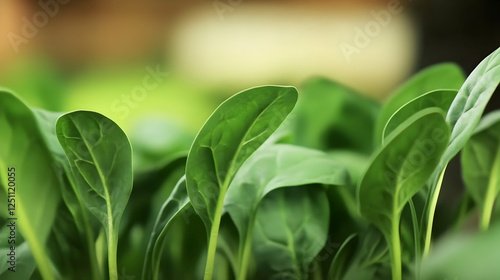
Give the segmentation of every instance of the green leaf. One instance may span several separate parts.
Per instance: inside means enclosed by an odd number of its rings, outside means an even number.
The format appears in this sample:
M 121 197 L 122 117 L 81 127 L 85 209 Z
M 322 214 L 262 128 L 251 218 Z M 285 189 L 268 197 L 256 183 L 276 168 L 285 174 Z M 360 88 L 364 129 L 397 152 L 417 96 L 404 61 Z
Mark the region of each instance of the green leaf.
M 463 147 L 472 135 L 492 95 L 500 82 L 500 47 L 481 62 L 468 77 L 452 103 L 446 117 L 446 121 L 450 124 L 452 129 L 449 143 L 437 167 L 428 182 L 429 189 L 424 216 L 426 223 L 422 219 L 422 231 L 424 234 L 424 256 L 429 252 L 434 214 L 440 191 L 441 183 L 446 167 L 449 162 Z
M 353 90 L 332 81 L 321 78 L 315 78 L 305 83 L 302 87 L 294 117 L 295 129 L 295 136 L 297 144 L 308 147 L 322 150 L 341 149 L 347 149 L 357 151 L 366 154 L 370 154 L 373 149 L 373 143 L 365 140 L 373 138 L 373 129 L 380 107 L 376 102 L 359 94 Z
M 358 192 L 359 196 L 360 213 L 381 230 L 389 246 L 393 263 L 393 279 L 401 279 L 401 259 L 399 231 L 399 224 L 402 210 L 409 199 L 423 187 L 436 167 L 447 145 L 450 131 L 441 110 L 434 108 L 429 108 L 421 111 L 411 117 L 390 134 L 384 146 L 376 155 L 361 181 Z
M 345 273 L 350 260 L 352 260 L 354 253 L 355 245 L 354 241 L 358 234 L 352 234 L 348 236 L 344 242 L 338 250 L 330 266 L 328 276 L 328 280 L 339 280 L 343 279 L 342 277 Z
M 224 202 L 224 208 L 228 211 L 238 230 L 240 241 L 240 270 L 238 274 L 238 279 L 245 279 L 249 256 L 251 248 L 251 236 L 257 211 L 261 202 L 267 194 L 278 188 L 311 184 L 342 185 L 347 184 L 347 174 L 340 164 L 324 153 L 316 150 L 291 145 L 279 144 L 277 145 L 263 147 L 251 156 L 240 169 L 230 186 Z
M 481 62 L 468 77 L 464 84 L 460 89 L 450 108 L 446 117 L 446 121 L 451 125 L 452 131 L 448 148 L 447 148 L 441 161 L 440 167 L 444 167 L 460 150 L 472 135 L 492 95 L 500 82 L 500 47 Z
M 158 279 L 158 274 L 162 253 L 166 240 L 167 232 L 171 223 L 172 219 L 176 217 L 182 210 L 186 208 L 189 203 L 189 199 L 187 194 L 185 177 L 182 177 L 175 187 L 167 201 L 163 205 L 157 217 L 147 248 L 146 257 L 145 255 L 143 270 L 142 279 Z
M 131 146 L 125 134 L 115 123 L 98 113 L 86 111 L 76 111 L 64 115 L 59 118 L 56 125 L 57 136 L 68 158 L 80 194 L 88 209 L 102 224 L 106 232 L 108 244 L 108 260 L 110 279 L 115 280 L 118 276 L 116 259 L 117 255 L 118 233 L 119 225 L 122 214 L 127 204 L 132 188 L 132 169 Z
M 416 74 L 393 93 L 389 99 L 382 108 L 376 123 L 375 130 L 375 142 L 377 146 L 381 143 L 383 130 L 390 117 L 400 108 L 407 103 L 415 98 L 428 92 L 439 89 L 459 89 L 464 82 L 465 78 L 462 71 L 458 65 L 451 63 L 442 63 L 424 69 Z
M 27 242 L 23 242 L 16 246 L 16 250 L 15 252 L 16 256 L 15 273 L 7 269 L 11 266 L 8 261 L 2 262 L 2 266 L 0 270 L 0 278 L 3 280 L 26 280 L 31 279 L 37 266 L 30 251 L 29 246 Z M 0 248 L 0 253 L 2 257 L 10 253 L 10 248 Z M 6 236 L 5 234 L 1 236 Z
M 59 181 L 61 195 L 63 200 L 72 216 L 77 227 L 82 240 L 79 242 L 84 242 L 87 246 L 92 274 L 93 279 L 98 279 L 102 278 L 101 274 L 98 269 L 95 252 L 95 236 L 94 229 L 97 221 L 91 218 L 89 211 L 86 207 L 77 188 L 73 174 L 68 160 L 62 147 L 57 138 L 56 129 L 56 124 L 57 120 L 63 113 L 59 113 L 51 112 L 40 109 L 34 109 L 36 119 L 41 131 L 42 136 L 54 160 L 52 166 Z M 75 242 L 72 240 L 67 240 L 64 242 Z
M 447 112 L 458 91 L 456 90 L 436 90 L 424 94 L 410 101 L 396 111 L 391 117 L 388 121 L 384 128 L 383 137 L 385 138 L 395 129 L 403 122 L 414 114 L 426 108 L 436 107 L 441 109 L 445 112 Z
M 464 147 L 461 154 L 462 173 L 466 188 L 474 200 L 479 206 L 481 210 L 480 221 L 480 226 L 484 231 L 488 228 L 495 201 L 500 191 L 500 111 L 496 111 L 484 117 L 477 128 L 474 134 Z
M 429 280 L 456 279 L 480 279 L 482 280 L 497 279 L 500 274 L 500 267 L 497 262 L 500 258 L 500 250 L 496 250 L 500 245 L 500 227 L 496 226 L 487 231 L 477 235 L 465 235 L 463 234 L 451 236 L 446 236 L 440 243 L 438 242 L 429 256 L 424 259 L 422 266 L 422 279 Z
M 357 239 L 357 250 L 352 260 L 350 261 L 349 266 L 341 279 L 347 280 L 370 279 L 389 279 L 388 273 L 383 265 L 388 264 L 388 249 L 381 232 L 374 227 L 371 226 L 359 232 L 361 233 Z
M 51 166 L 52 160 L 50 153 L 44 143 L 33 113 L 25 104 L 12 94 L 4 90 L 0 90 L 0 130 L 2 134 L 2 141 L 0 141 L 0 177 L 5 193 L 13 192 L 8 187 L 8 168 L 15 168 L 15 215 L 17 228 L 28 243 L 41 275 L 46 279 L 51 279 L 55 278 L 50 266 L 50 262 L 46 249 L 46 244 L 60 199 L 57 179 Z M 7 205 L 3 200 L 0 206 L 6 211 Z
M 186 179 L 188 193 L 193 207 L 204 223 L 209 234 L 209 247 L 205 279 L 211 279 L 217 239 L 224 198 L 227 190 L 236 173 L 243 163 L 278 127 L 293 108 L 296 102 L 298 94 L 295 88 L 278 86 L 265 86 L 248 89 L 233 96 L 221 104 L 209 118 L 198 134 L 189 152 L 186 168 Z
M 329 204 L 324 191 L 321 187 L 312 186 L 276 189 L 264 198 L 260 205 L 256 218 L 255 228 L 253 232 L 253 250 L 259 267 L 270 269 L 274 275 L 284 277 L 279 279 L 305 279 L 309 271 L 309 266 L 311 262 L 318 254 L 324 246 L 327 240 L 329 221 Z

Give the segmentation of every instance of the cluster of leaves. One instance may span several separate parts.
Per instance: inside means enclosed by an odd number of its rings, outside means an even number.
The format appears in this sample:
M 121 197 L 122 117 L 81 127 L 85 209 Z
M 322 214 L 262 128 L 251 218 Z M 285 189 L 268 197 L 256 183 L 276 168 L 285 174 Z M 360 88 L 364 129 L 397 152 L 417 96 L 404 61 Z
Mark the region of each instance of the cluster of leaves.
M 19 231 L 16 238 L 16 273 L 9 272 L 5 256 L 11 246 L 2 240 L 0 248 L 0 277 L 4 279 L 200 279 L 436 279 L 459 276 L 465 279 L 492 279 L 499 276 L 498 251 L 489 248 L 500 242 L 500 228 L 491 225 L 498 216 L 495 201 L 500 191 L 500 111 L 482 117 L 485 107 L 500 82 L 500 49 L 496 49 L 466 78 L 455 64 L 441 64 L 423 70 L 398 89 L 385 104 L 381 105 L 331 81 L 314 79 L 302 86 L 300 97 L 295 87 L 265 86 L 248 89 L 233 96 L 219 106 L 202 127 L 188 151 L 180 149 L 149 165 L 132 165 L 132 147 L 137 147 L 113 121 L 96 112 L 76 111 L 63 114 L 30 108 L 8 90 L 0 90 L 0 160 L 0 208 L 7 209 L 7 167 L 16 168 L 16 214 Z M 449 232 L 456 232 L 466 220 L 478 215 L 480 233 L 444 237 L 442 244 L 432 247 L 434 217 L 446 166 L 460 151 L 466 190 L 455 224 L 450 223 Z M 2 210 L 0 236 L 7 236 L 7 214 Z

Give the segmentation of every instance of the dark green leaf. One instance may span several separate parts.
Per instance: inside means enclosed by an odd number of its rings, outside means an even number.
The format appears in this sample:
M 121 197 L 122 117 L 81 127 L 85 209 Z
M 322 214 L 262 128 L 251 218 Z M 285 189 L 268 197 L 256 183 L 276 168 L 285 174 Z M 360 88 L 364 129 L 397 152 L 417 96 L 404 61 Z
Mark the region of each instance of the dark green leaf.
M 380 108 L 379 104 L 340 84 L 321 78 L 316 78 L 305 83 L 301 88 L 301 92 L 294 116 L 296 142 L 300 145 L 323 150 L 340 149 L 348 149 L 367 154 L 371 154 L 373 147 L 373 143 L 365 140 L 373 138 L 373 127 Z
M 246 274 L 246 267 L 249 257 L 251 236 L 253 229 L 255 216 L 260 203 L 267 194 L 278 188 L 305 185 L 310 184 L 343 185 L 347 184 L 347 175 L 344 169 L 333 159 L 326 154 L 316 150 L 289 145 L 282 144 L 278 145 L 262 147 L 245 162 L 234 179 L 227 193 L 224 203 L 224 207 L 228 211 L 238 230 L 240 239 L 240 268 L 239 275 L 240 279 L 245 277 L 240 274 Z M 244 268 L 241 268 L 242 262 Z
M 172 220 L 174 218 L 189 204 L 189 200 L 186 188 L 185 176 L 176 185 L 169 198 L 163 205 L 159 213 L 150 238 L 144 262 L 142 279 L 158 279 L 158 274 L 161 256 L 166 240 L 166 235 Z
M 221 212 L 225 193 L 234 176 L 243 163 L 278 127 L 293 108 L 297 99 L 297 90 L 291 87 L 265 86 L 254 88 L 238 93 L 221 104 L 207 121 L 198 134 L 189 152 L 186 169 L 186 175 L 187 189 L 194 208 L 205 224 L 208 230 L 210 229 L 216 212 Z
M 69 160 L 76 184 L 82 199 L 91 213 L 97 217 L 104 227 L 108 242 L 108 258 L 110 275 L 110 279 L 117 279 L 118 275 L 116 264 L 119 223 L 123 212 L 127 204 L 132 188 L 132 161 L 130 144 L 125 134 L 115 123 L 98 113 L 85 111 L 76 111 L 64 115 L 59 118 L 56 126 L 57 136 Z
M 403 123 L 388 136 L 383 148 L 378 153 L 367 170 L 359 186 L 359 201 L 361 214 L 381 230 L 389 246 L 391 254 L 393 273 L 393 279 L 401 279 L 401 260 L 399 224 L 402 210 L 410 198 L 414 195 L 423 187 L 438 164 L 448 142 L 450 131 L 441 109 L 429 108 L 418 112 Z
M 41 131 L 42 136 L 54 160 L 52 166 L 59 181 L 61 195 L 69 211 L 73 217 L 73 221 L 78 229 L 81 240 L 76 242 L 86 243 L 90 260 L 90 265 L 93 279 L 100 279 L 102 277 L 96 262 L 95 249 L 95 231 L 97 220 L 91 218 L 89 211 L 86 207 L 77 188 L 74 177 L 68 159 L 65 154 L 63 149 L 57 138 L 56 129 L 56 121 L 63 114 L 46 111 L 39 109 L 34 109 L 35 116 Z M 59 242 L 74 242 L 75 236 L 71 235 L 65 239 L 73 238 L 73 240 L 63 240 Z
M 193 207 L 204 223 L 208 234 L 209 246 L 205 275 L 205 279 L 209 280 L 212 278 L 213 264 L 216 252 L 216 244 L 225 195 L 230 184 L 238 170 L 249 156 L 268 139 L 271 134 L 277 129 L 294 107 L 298 96 L 296 89 L 292 87 L 272 86 L 265 86 L 248 89 L 233 96 L 221 104 L 209 118 L 196 137 L 189 153 L 186 166 L 186 180 L 188 193 Z
M 419 112 L 408 119 L 389 136 L 383 148 L 379 151 L 366 172 L 359 186 L 359 200 L 361 213 L 381 230 L 386 237 L 391 237 L 392 223 L 397 223 L 402 210 L 409 199 L 422 188 L 437 164 L 446 146 L 449 135 L 449 130 L 441 110 L 430 108 Z
M 354 252 L 355 246 L 355 238 L 358 236 L 355 234 L 351 234 L 344 242 L 339 249 L 336 254 L 330 266 L 328 276 L 328 280 L 339 280 L 343 279 L 342 275 L 343 276 L 347 267 L 346 267 L 349 263 L 352 258 Z
M 324 191 L 321 187 L 309 186 L 276 189 L 264 198 L 260 205 L 256 218 L 255 228 L 253 232 L 253 249 L 257 262 L 261 268 L 267 268 L 280 276 L 290 278 L 278 278 L 282 279 L 305 279 L 309 271 L 309 265 L 318 254 L 324 246 L 327 240 L 329 221 L 329 204 Z

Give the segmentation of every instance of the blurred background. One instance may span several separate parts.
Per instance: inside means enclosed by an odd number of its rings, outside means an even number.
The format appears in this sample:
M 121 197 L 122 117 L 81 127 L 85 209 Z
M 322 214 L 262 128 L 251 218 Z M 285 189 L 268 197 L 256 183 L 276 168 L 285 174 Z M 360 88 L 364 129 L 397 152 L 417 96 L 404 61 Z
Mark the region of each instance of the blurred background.
M 144 119 L 166 119 L 171 124 L 195 133 L 206 118 L 224 98 L 247 87 L 265 84 L 288 84 L 299 86 L 310 77 L 321 76 L 337 81 L 379 101 L 384 99 L 403 81 L 418 70 L 435 63 L 449 61 L 458 63 L 467 75 L 485 57 L 500 45 L 500 2 L 492 0 L 433 1 L 357 0 L 310 1 L 212 0 L 205 1 L 131 0 L 126 1 L 110 0 L 0 0 L 0 85 L 11 88 L 31 105 L 57 111 L 80 109 L 96 110 L 115 120 L 127 131 L 137 128 Z

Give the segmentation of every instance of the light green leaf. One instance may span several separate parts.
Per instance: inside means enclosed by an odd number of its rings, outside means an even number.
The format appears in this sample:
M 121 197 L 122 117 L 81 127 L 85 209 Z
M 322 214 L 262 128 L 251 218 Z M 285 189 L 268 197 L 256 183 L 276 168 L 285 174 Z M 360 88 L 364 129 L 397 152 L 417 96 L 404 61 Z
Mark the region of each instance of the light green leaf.
M 131 146 L 125 134 L 115 123 L 98 113 L 86 111 L 76 111 L 64 115 L 59 118 L 56 125 L 57 136 L 68 158 L 80 194 L 89 211 L 102 223 L 106 232 L 108 244 L 108 260 L 110 279 L 116 280 L 118 276 L 117 265 L 117 251 L 119 223 L 123 212 L 127 204 L 132 188 L 132 169 Z
M 448 147 L 441 161 L 440 167 L 444 167 L 460 150 L 472 135 L 492 95 L 500 82 L 500 48 L 499 48 L 483 60 L 468 77 L 464 84 L 460 89 L 450 108 L 446 117 L 446 121 L 451 125 L 452 131 Z M 437 170 L 438 174 L 442 170 Z
M 209 234 L 209 246 L 205 279 L 211 279 L 217 239 L 225 194 L 236 173 L 243 163 L 278 127 L 293 108 L 296 102 L 298 94 L 295 88 L 279 86 L 264 86 L 249 89 L 235 95 L 223 102 L 209 118 L 198 134 L 190 150 L 187 161 L 186 172 L 187 189 L 193 207 L 204 223 Z
M 383 136 L 385 138 L 395 129 L 403 122 L 414 114 L 426 108 L 436 107 L 441 109 L 445 112 L 447 112 L 458 91 L 456 90 L 436 90 L 424 94 L 410 101 L 397 110 L 391 117 L 388 121 L 384 129 Z
M 488 228 L 495 201 L 500 191 L 500 111 L 496 111 L 484 117 L 477 128 L 474 134 L 464 147 L 461 154 L 462 174 L 467 190 L 481 209 L 480 222 L 480 226 L 484 231 Z
M 450 124 L 452 129 L 449 143 L 437 167 L 428 182 L 429 190 L 422 222 L 422 231 L 424 235 L 424 256 L 429 252 L 433 225 L 434 213 L 439 196 L 442 178 L 446 167 L 449 162 L 463 147 L 472 135 L 492 95 L 500 82 L 500 47 L 481 62 L 468 77 L 452 103 L 446 117 L 446 121 Z
M 167 232 L 172 220 L 184 209 L 188 206 L 189 202 L 188 194 L 187 194 L 185 177 L 182 177 L 175 187 L 167 201 L 163 205 L 157 217 L 147 248 L 143 269 L 142 279 L 158 279 L 158 275 L 161 257 L 166 240 Z
M 321 187 L 312 186 L 276 189 L 264 198 L 260 205 L 256 218 L 255 228 L 253 232 L 253 251 L 259 267 L 263 270 L 267 268 L 274 272 L 274 277 L 282 276 L 274 279 L 305 279 L 309 271 L 309 266 L 324 246 L 327 240 L 329 221 L 329 204 L 324 191 Z
M 15 168 L 15 215 L 17 228 L 28 243 L 41 275 L 47 280 L 56 278 L 51 270 L 49 257 L 45 249 L 47 241 L 60 199 L 58 181 L 51 166 L 52 160 L 50 153 L 44 143 L 33 113 L 25 104 L 12 94 L 4 90 L 0 90 L 0 130 L 2 134 L 0 144 L 0 177 L 5 193 L 9 193 L 8 184 L 8 168 Z M 3 209 L 7 210 L 6 198 L 0 205 Z
M 500 250 L 496 249 L 500 247 L 500 227 L 496 226 L 487 231 L 477 235 L 467 235 L 463 234 L 451 236 L 446 236 L 442 241 L 437 243 L 434 249 L 422 263 L 422 279 L 428 280 L 457 279 L 471 279 L 484 280 L 497 279 L 500 274 L 500 267 L 497 262 L 500 258 Z
M 280 144 L 276 145 L 263 147 L 251 156 L 240 169 L 230 186 L 224 202 L 224 208 L 228 211 L 238 230 L 240 241 L 240 270 L 238 274 L 239 279 L 245 279 L 249 256 L 251 248 L 251 235 L 254 227 L 255 217 L 260 204 L 266 195 L 277 188 L 306 185 L 310 184 L 345 185 L 348 180 L 346 171 L 341 167 L 339 163 L 324 153 L 316 150 L 291 145 Z
M 375 128 L 375 142 L 377 146 L 381 143 L 383 130 L 390 117 L 401 107 L 413 99 L 428 92 L 439 89 L 454 89 L 458 90 L 464 82 L 465 78 L 462 71 L 458 65 L 451 63 L 442 63 L 424 69 L 416 74 L 393 93 L 390 98 L 385 104 L 382 109 L 377 120 Z
M 393 263 L 393 279 L 401 279 L 401 260 L 399 228 L 401 213 L 407 201 L 424 186 L 437 165 L 447 145 L 450 132 L 441 110 L 434 108 L 429 108 L 421 111 L 411 117 L 390 134 L 384 146 L 376 155 L 361 181 L 358 192 L 359 196 L 360 213 L 381 230 L 389 246 Z

